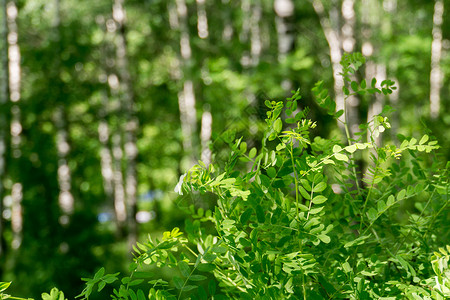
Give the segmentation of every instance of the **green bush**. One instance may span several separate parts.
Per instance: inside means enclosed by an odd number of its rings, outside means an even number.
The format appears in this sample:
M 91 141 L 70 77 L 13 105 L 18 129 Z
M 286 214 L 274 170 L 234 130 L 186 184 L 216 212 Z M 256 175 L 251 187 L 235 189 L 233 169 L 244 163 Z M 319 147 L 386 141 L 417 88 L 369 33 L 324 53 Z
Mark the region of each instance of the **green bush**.
M 215 195 L 217 203 L 213 211 L 192 205 L 186 206 L 193 219 L 186 220 L 183 234 L 178 228 L 165 232 L 161 240 L 150 237 L 145 243 L 137 243 L 129 275 L 121 278 L 111 295 L 112 299 L 382 299 L 448 299 L 450 295 L 450 248 L 447 244 L 450 226 L 448 162 L 444 167 L 432 152 L 440 147 L 426 135 L 402 140 L 400 145 L 377 145 L 374 138 L 390 127 L 387 117 L 380 115 L 360 126 L 361 132 L 355 133 L 356 139 L 350 138 L 346 122 L 347 144 L 343 145 L 336 139 L 310 138 L 310 130 L 317 125 L 307 118 L 307 110 L 300 111 L 296 104 L 301 97 L 298 91 L 285 101 L 266 101 L 267 110 L 266 128 L 260 147 L 248 149 L 242 138 L 230 141 L 231 152 L 223 170 L 214 164 L 206 165 L 200 162 L 184 175 L 176 189 L 180 194 Z M 378 88 L 375 78 L 369 83 L 351 81 L 351 75 L 365 62 L 361 54 L 350 54 L 342 60 L 345 96 L 383 93 L 388 96 L 395 88 L 390 80 L 384 80 Z M 86 287 L 78 297 L 84 299 L 119 279 L 119 274 L 106 274 L 102 267 L 92 279 L 85 279 Z M 346 112 L 335 112 L 335 105 L 319 82 L 313 91 L 319 105 L 336 119 Z M 170 280 L 163 280 L 153 271 L 167 267 L 174 273 Z M 369 157 L 367 167 L 360 168 L 364 157 Z

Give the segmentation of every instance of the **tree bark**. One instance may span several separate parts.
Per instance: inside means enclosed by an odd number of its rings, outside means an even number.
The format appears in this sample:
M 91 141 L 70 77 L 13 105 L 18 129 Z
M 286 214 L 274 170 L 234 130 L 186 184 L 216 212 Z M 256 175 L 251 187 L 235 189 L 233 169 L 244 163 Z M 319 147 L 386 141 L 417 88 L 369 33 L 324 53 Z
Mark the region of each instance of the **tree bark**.
M 125 200 L 127 208 L 128 238 L 130 248 L 136 243 L 137 237 L 137 226 L 136 222 L 137 204 L 137 180 L 136 163 L 138 152 L 136 142 L 136 138 L 138 127 L 138 120 L 136 114 L 136 108 L 128 59 L 126 31 L 126 11 L 124 5 L 124 0 L 115 0 L 114 2 L 112 15 L 117 27 L 117 33 L 115 38 L 116 42 L 116 55 L 117 73 L 119 76 L 120 101 L 125 113 L 124 133 L 125 173 L 125 196 Z
M 440 92 L 442 84 L 442 73 L 440 65 L 442 48 L 442 28 L 441 28 L 443 20 L 444 4 L 443 0 L 436 0 L 435 2 L 433 18 L 432 42 L 431 49 L 431 62 L 430 85 L 430 114 L 431 118 L 435 119 L 439 117 L 440 103 Z
M 205 0 L 196 0 L 197 6 L 197 22 L 198 36 L 202 39 L 203 39 L 207 38 L 209 34 L 208 27 L 208 20 L 206 11 L 205 6 Z
M 71 190 L 71 173 L 68 162 L 68 158 L 70 150 L 70 144 L 68 138 L 68 125 L 65 104 L 63 103 L 58 103 L 54 113 L 53 117 L 57 131 L 56 138 L 56 142 L 58 157 L 58 167 L 57 178 L 59 189 L 58 203 L 61 211 L 61 215 L 59 219 L 60 224 L 64 225 L 68 225 L 70 221 L 70 216 L 74 210 L 74 199 Z M 54 0 L 54 17 L 53 21 L 54 41 L 56 45 L 55 50 L 55 76 L 57 95 L 58 97 L 62 95 L 62 83 L 60 78 L 61 66 L 61 19 L 60 0 Z
M 188 11 L 185 0 L 175 0 L 175 7 L 169 3 L 169 13 L 171 16 L 171 28 L 179 32 L 180 38 L 179 42 L 180 48 L 179 52 L 180 54 L 177 72 L 181 81 L 182 89 L 178 94 L 178 99 L 180 115 L 181 126 L 183 138 L 183 145 L 185 156 L 181 164 L 182 169 L 190 168 L 195 162 L 195 151 L 194 142 L 195 138 L 197 117 L 196 116 L 196 100 L 193 80 L 187 75 L 190 67 L 192 56 L 188 23 Z
M 312 0 L 313 7 L 319 18 L 320 23 L 326 39 L 329 45 L 330 57 L 332 67 L 334 82 L 334 90 L 336 105 L 336 112 L 345 108 L 344 98 L 344 94 L 342 90 L 344 82 L 341 76 L 338 74 L 342 72 L 342 67 L 340 63 L 342 55 L 339 30 L 337 24 L 338 12 L 336 7 L 331 8 L 330 17 L 326 16 L 325 8 L 320 0 Z M 344 128 L 345 117 L 343 114 L 339 119 L 338 124 L 342 131 Z M 330 20 L 334 17 L 334 25 Z
M 9 93 L 8 50 L 8 35 L 7 12 L 7 4 L 6 0 L 2 0 L 1 5 L 2 14 L 1 33 L 1 51 L 0 55 L 1 59 L 0 78 L 0 149 L 0 259 L 3 260 L 5 256 L 5 249 L 6 251 L 4 236 L 4 227 L 3 214 L 4 208 L 3 200 L 5 193 L 4 179 L 6 172 L 6 167 L 7 133 L 8 122 L 7 121 L 7 105 L 9 101 Z
M 12 163 L 17 163 L 21 157 L 21 134 L 22 132 L 21 115 L 19 103 L 21 97 L 20 88 L 21 80 L 20 57 L 20 49 L 18 43 L 18 30 L 16 20 L 18 13 L 17 7 L 12 0 L 7 5 L 8 24 L 9 72 L 9 86 L 11 106 L 11 120 L 10 127 Z M 13 234 L 12 249 L 17 249 L 21 246 L 22 238 L 23 219 L 22 217 L 22 200 L 23 196 L 22 189 L 22 185 L 14 175 L 11 175 L 11 179 L 15 182 L 12 186 L 11 195 L 12 200 L 11 215 L 11 225 Z
M 293 17 L 295 5 L 291 0 L 275 0 L 274 5 L 274 10 L 276 14 L 275 18 L 275 22 L 277 31 L 278 47 L 278 61 L 281 63 L 286 57 L 289 52 L 293 49 L 294 41 L 294 36 L 291 31 L 293 26 L 288 20 Z M 287 78 L 283 78 L 282 82 L 282 86 L 287 93 L 292 90 L 292 82 Z

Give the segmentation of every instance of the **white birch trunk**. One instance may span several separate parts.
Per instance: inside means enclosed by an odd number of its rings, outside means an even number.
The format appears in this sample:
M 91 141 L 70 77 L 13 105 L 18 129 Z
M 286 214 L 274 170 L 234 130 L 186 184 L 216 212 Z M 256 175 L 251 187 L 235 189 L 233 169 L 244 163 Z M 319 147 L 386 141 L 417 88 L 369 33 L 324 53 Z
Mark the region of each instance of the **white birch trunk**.
M 320 23 L 326 39 L 328 43 L 330 52 L 330 58 L 333 72 L 334 84 L 334 90 L 336 105 L 336 112 L 345 108 L 343 88 L 344 84 L 342 77 L 338 74 L 342 72 L 342 67 L 340 64 L 340 62 L 342 55 L 339 31 L 336 24 L 334 27 L 330 21 L 330 17 L 327 17 L 325 10 L 320 0 L 312 0 L 313 7 L 315 11 L 319 18 Z M 338 124 L 342 131 L 344 129 L 345 116 L 342 115 L 339 119 Z M 334 8 L 330 15 L 335 16 L 338 14 L 336 8 Z
M 110 133 L 109 126 L 105 118 L 104 114 L 102 114 L 100 122 L 99 121 L 98 132 L 99 140 L 102 146 L 100 152 L 101 166 L 101 170 L 104 190 L 107 200 L 112 203 L 114 202 L 114 186 L 113 182 L 114 178 L 113 165 L 113 161 L 109 145 L 110 139 Z M 105 107 L 109 106 L 108 105 L 108 100 L 105 94 L 104 98 L 103 105 Z
M 56 142 L 58 157 L 58 166 L 57 177 L 59 188 L 58 204 L 61 210 L 61 215 L 59 219 L 60 224 L 67 225 L 70 221 L 70 216 L 73 212 L 74 208 L 74 199 L 71 190 L 71 175 L 68 163 L 68 156 L 70 149 L 68 138 L 67 122 L 64 105 L 63 104 L 59 104 L 54 113 L 53 118 L 57 129 Z M 54 4 L 53 29 L 55 33 L 55 38 L 56 42 L 60 43 L 60 33 L 59 33 L 61 24 L 60 9 L 60 0 L 54 0 L 53 4 Z M 61 49 L 58 48 L 55 67 L 58 77 L 60 72 L 61 64 L 60 59 Z
M 196 0 L 197 4 L 197 22 L 198 36 L 202 39 L 203 39 L 207 38 L 209 34 L 208 27 L 208 22 L 207 15 L 205 7 L 205 0 Z
M 21 98 L 20 89 L 21 80 L 20 57 L 20 49 L 18 43 L 18 32 L 16 20 L 18 13 L 17 7 L 13 1 L 10 1 L 7 5 L 8 26 L 9 70 L 9 86 L 11 105 L 11 122 L 10 126 L 12 159 L 17 160 L 21 158 L 21 141 L 22 125 L 20 119 L 20 108 L 18 104 Z M 20 247 L 22 240 L 23 219 L 22 214 L 22 204 L 21 204 L 23 196 L 22 189 L 22 185 L 20 182 L 16 182 L 12 185 L 11 196 L 12 201 L 11 214 L 11 225 L 13 234 L 12 247 L 13 249 L 17 249 Z
M 261 3 L 259 3 L 259 0 L 255 0 L 253 6 L 251 10 L 251 21 L 250 19 L 251 27 L 251 52 L 250 50 L 251 56 L 251 63 L 253 67 L 257 66 L 259 63 L 262 50 L 262 42 L 260 24 L 261 19 L 262 15 L 262 10 Z
M 106 52 L 109 48 L 116 51 L 116 55 L 104 58 L 104 64 L 107 68 L 106 81 L 109 87 L 110 97 L 105 94 L 103 102 L 102 120 L 99 125 L 99 139 L 103 146 L 101 152 L 101 158 L 103 182 L 105 190 L 105 196 L 112 197 L 115 225 L 116 223 L 116 233 L 118 237 L 126 236 L 127 215 L 125 185 L 125 179 L 122 164 L 124 158 L 122 130 L 123 114 L 124 109 L 121 100 L 120 80 L 116 74 L 118 69 L 112 71 L 112 68 L 117 67 L 117 59 L 116 40 L 118 25 L 114 19 L 109 19 L 104 23 L 106 24 L 105 39 L 107 43 L 104 51 Z M 111 128 L 107 121 L 107 115 L 114 115 L 118 124 L 116 127 Z M 105 19 L 99 18 L 99 23 L 103 23 Z M 116 13 L 116 17 L 120 18 L 120 13 Z M 100 77 L 100 81 L 106 80 Z
M 187 77 L 185 72 L 189 65 L 192 55 L 190 41 L 190 36 L 188 26 L 188 11 L 185 0 L 176 0 L 176 21 L 171 22 L 173 29 L 178 30 L 180 35 L 180 59 L 179 66 L 183 89 L 178 94 L 180 116 L 183 138 L 183 146 L 186 156 L 184 160 L 182 168 L 190 168 L 195 162 L 195 155 L 194 138 L 196 131 L 196 99 L 194 89 L 194 85 L 192 79 Z M 169 5 L 169 11 L 171 8 Z
M 212 132 L 212 123 L 213 121 L 209 106 L 208 104 L 203 105 L 203 110 L 201 120 L 200 140 L 201 142 L 201 153 L 200 157 L 201 161 L 208 165 L 211 163 L 211 158 L 212 154 L 209 148 L 209 144 L 211 140 Z M 205 7 L 205 0 L 197 0 L 197 26 L 198 36 L 203 39 L 205 39 L 209 36 L 208 25 L 208 19 Z M 202 69 L 202 75 L 203 83 L 205 83 L 209 77 L 209 73 L 208 66 L 205 64 Z
M 201 154 L 201 161 L 203 161 L 208 166 L 211 162 L 212 151 L 209 148 L 209 144 L 211 139 L 212 133 L 212 125 L 213 119 L 209 109 L 204 107 L 204 110 L 202 115 L 201 126 L 201 131 L 200 135 L 201 139 L 201 145 L 202 149 Z
M 2 0 L 1 3 L 2 16 L 1 31 L 1 51 L 0 55 L 1 59 L 0 76 L 0 107 L 4 108 L 9 100 L 9 88 L 8 81 L 9 83 L 8 60 L 8 40 L 7 7 L 6 0 Z M 3 218 L 5 189 L 4 182 L 6 167 L 7 129 L 7 117 L 5 109 L 1 109 L 0 112 L 0 257 L 3 257 L 6 248 L 4 242 L 3 233 L 4 235 L 4 225 Z
M 431 62 L 430 85 L 430 114 L 431 118 L 435 119 L 439 116 L 440 104 L 440 92 L 442 84 L 442 73 L 440 65 L 442 48 L 442 28 L 441 28 L 443 21 L 444 4 L 443 0 L 436 0 L 435 2 L 433 18 L 432 42 L 431 49 Z
M 277 31 L 278 47 L 278 61 L 281 63 L 286 57 L 288 53 L 292 50 L 294 41 L 294 37 L 292 33 L 290 33 L 292 29 L 292 25 L 288 23 L 288 18 L 294 14 L 294 10 L 295 6 L 292 0 L 275 0 L 274 5 L 274 10 L 276 14 L 275 18 L 275 22 Z M 286 78 L 284 78 L 281 83 L 283 88 L 286 92 L 290 92 L 292 89 L 292 84 L 290 80 Z
M 343 0 L 341 8 L 341 12 L 343 20 L 343 25 L 341 29 L 341 48 L 343 52 L 350 53 L 354 51 L 355 42 L 354 33 L 355 19 L 354 0 Z M 346 103 L 347 124 L 350 131 L 351 138 L 356 137 L 352 134 L 359 130 L 360 119 L 359 110 L 360 101 L 359 97 L 355 96 L 350 96 L 346 99 Z M 350 76 L 352 80 L 357 81 L 355 74 Z
M 117 70 L 119 77 L 119 84 L 122 107 L 124 108 L 125 112 L 124 145 L 126 172 L 125 200 L 127 208 L 128 238 L 130 247 L 136 243 L 137 235 L 136 212 L 137 214 L 137 181 L 136 162 L 138 151 L 136 143 L 136 137 L 138 126 L 138 121 L 136 114 L 135 102 L 129 69 L 129 64 L 127 56 L 127 43 L 125 31 L 126 15 L 126 11 L 124 7 L 124 0 L 115 0 L 113 7 L 113 18 L 117 25 L 116 44 L 116 56 Z

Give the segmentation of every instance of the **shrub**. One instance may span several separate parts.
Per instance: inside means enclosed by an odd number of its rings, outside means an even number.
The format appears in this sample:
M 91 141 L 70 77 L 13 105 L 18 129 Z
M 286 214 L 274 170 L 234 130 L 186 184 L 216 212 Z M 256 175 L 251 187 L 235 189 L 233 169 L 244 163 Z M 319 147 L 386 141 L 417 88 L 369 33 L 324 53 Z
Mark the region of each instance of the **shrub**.
M 433 153 L 439 146 L 427 135 L 417 138 L 403 139 L 398 147 L 393 144 L 378 146 L 374 138 L 390 127 L 388 118 L 380 114 L 361 126 L 354 140 L 347 133 L 347 144 L 343 145 L 336 139 L 310 138 L 310 130 L 317 124 L 307 118 L 307 112 L 298 109 L 297 104 L 301 97 L 298 91 L 285 101 L 266 101 L 267 110 L 266 127 L 260 148 L 248 148 L 242 137 L 230 143 L 230 156 L 223 170 L 214 164 L 206 165 L 201 162 L 192 168 L 181 179 L 176 191 L 182 194 L 216 195 L 217 203 L 213 211 L 192 205 L 186 206 L 192 217 L 185 222 L 184 234 L 178 228 L 165 232 L 161 240 L 150 237 L 145 243 L 137 243 L 129 276 L 121 277 L 119 287 L 114 290 L 111 299 L 369 299 L 444 299 L 450 297 L 450 270 L 448 266 L 450 247 L 445 245 L 449 231 L 449 202 L 448 163 L 443 168 Z M 368 86 L 364 80 L 360 83 L 351 80 L 351 76 L 365 61 L 360 54 L 345 55 L 342 61 L 345 96 L 381 93 L 390 94 L 395 87 L 393 81 L 385 80 L 378 86 L 374 78 Z M 93 291 L 102 289 L 119 278 L 119 274 L 106 274 L 102 267 L 92 279 L 86 279 L 86 287 L 79 296 L 87 300 Z M 335 112 L 335 105 L 320 81 L 313 90 L 317 103 L 333 117 L 338 119 L 345 111 Z M 155 276 L 147 267 L 173 269 L 173 276 L 169 282 Z M 365 172 L 360 171 L 359 162 L 364 155 L 370 157 Z M 423 156 L 433 157 L 429 168 Z

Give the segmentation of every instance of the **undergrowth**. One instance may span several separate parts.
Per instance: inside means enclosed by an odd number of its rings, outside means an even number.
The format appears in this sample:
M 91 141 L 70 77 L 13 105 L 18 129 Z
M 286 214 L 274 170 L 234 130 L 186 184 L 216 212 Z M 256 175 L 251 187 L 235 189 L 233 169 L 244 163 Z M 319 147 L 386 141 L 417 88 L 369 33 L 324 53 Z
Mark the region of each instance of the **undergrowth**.
M 130 266 L 130 273 L 122 276 L 118 273 L 106 274 L 103 267 L 91 278 L 87 278 L 85 288 L 78 297 L 86 300 L 94 292 L 101 292 L 107 284 L 116 284 L 111 299 L 396 299 L 450 299 L 450 247 L 448 243 L 450 226 L 448 162 L 445 166 L 433 154 L 440 146 L 427 135 L 415 138 L 404 138 L 399 145 L 392 144 L 378 145 L 375 138 L 390 127 L 388 118 L 381 113 L 360 127 L 351 139 L 344 111 L 335 112 L 335 105 L 320 81 L 313 90 L 318 105 L 339 121 L 342 114 L 347 140 L 344 145 L 336 139 L 310 138 L 310 130 L 317 125 L 296 105 L 301 98 L 300 91 L 296 91 L 287 101 L 266 101 L 267 111 L 266 126 L 260 147 L 248 149 L 243 137 L 229 141 L 230 155 L 224 167 L 199 162 L 182 177 L 176 189 L 181 195 L 215 195 L 217 203 L 213 210 L 206 210 L 200 206 L 183 204 L 190 214 L 182 233 L 178 228 L 165 232 L 161 240 L 151 237 L 134 247 L 134 261 Z M 393 81 L 385 80 L 378 85 L 375 78 L 369 83 L 352 81 L 352 76 L 364 62 L 362 54 L 345 55 L 342 61 L 345 96 L 382 94 L 389 95 L 395 87 Z M 158 277 L 157 268 L 171 268 L 173 276 L 169 281 Z M 51 293 L 43 295 L 43 299 L 64 299 L 63 293 L 55 289 Z M 0 299 L 7 299 L 4 291 L 10 283 L 0 285 Z M 364 155 L 370 158 L 362 171 L 360 161 Z

